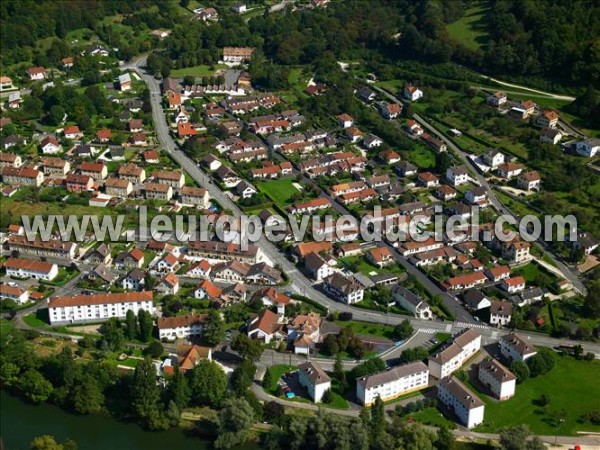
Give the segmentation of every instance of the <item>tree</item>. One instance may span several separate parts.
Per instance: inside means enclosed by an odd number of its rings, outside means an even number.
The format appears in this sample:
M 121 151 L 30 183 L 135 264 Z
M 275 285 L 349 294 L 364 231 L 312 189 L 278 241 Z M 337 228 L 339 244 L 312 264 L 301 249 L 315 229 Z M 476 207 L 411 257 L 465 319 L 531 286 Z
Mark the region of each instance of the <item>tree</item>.
M 526 449 L 526 444 L 527 438 L 529 434 L 529 428 L 525 425 L 520 425 L 510 428 L 504 428 L 500 430 L 500 443 L 503 450 L 522 450 Z
M 438 430 L 435 442 L 435 448 L 438 450 L 453 450 L 455 447 L 455 438 L 452 432 L 449 427 L 445 426 L 441 426 Z
M 548 405 L 548 403 L 549 405 L 551 400 L 549 395 L 545 393 L 538 398 L 537 402 L 540 406 L 544 407 Z
M 341 391 L 344 392 L 348 388 L 346 376 L 342 363 L 341 356 L 337 354 L 333 369 L 333 374 L 334 378 L 338 380 L 339 386 Z
M 587 317 L 592 318 L 600 318 L 600 280 L 596 280 L 588 285 L 588 292 L 585 298 L 584 305 L 584 311 Z
M 338 354 L 340 350 L 337 337 L 333 334 L 328 334 L 324 342 L 324 347 L 325 351 L 331 355 L 336 355 Z
M 251 339 L 247 335 L 239 333 L 233 340 L 231 344 L 231 349 L 237 352 L 242 358 L 253 362 L 257 362 L 262 354 L 263 350 L 263 347 L 260 341 Z
M 530 371 L 531 376 L 534 377 L 545 374 L 552 370 L 555 364 L 556 356 L 552 350 L 544 348 L 540 348 L 536 354 L 527 361 Z
M 183 80 L 184 84 L 184 85 L 189 86 L 187 85 L 191 86 L 196 84 L 196 81 L 195 76 L 191 75 L 186 75 Z
M 372 435 L 377 435 L 384 432 L 386 424 L 385 415 L 384 403 L 380 396 L 378 395 L 371 409 L 371 418 L 370 427 Z
M 264 410 L 265 418 L 269 420 L 274 423 L 280 424 L 285 415 L 285 407 L 277 402 L 275 401 L 270 401 L 264 405 Z
M 175 368 L 173 376 L 169 379 L 167 387 L 167 398 L 170 402 L 174 402 L 177 407 L 181 410 L 187 406 L 190 400 L 191 395 L 187 380 L 184 376 L 183 372 L 180 371 L 179 368 Z
M 408 319 L 406 319 L 400 323 L 401 324 L 396 325 L 393 332 L 394 338 L 401 340 L 406 340 L 414 333 L 414 329 L 412 325 Z
M 56 125 L 54 126 L 61 124 L 66 114 L 65 110 L 62 106 L 58 105 L 53 105 L 50 109 L 48 117 L 48 119 L 51 125 Z
M 53 389 L 52 385 L 41 373 L 33 369 L 29 369 L 20 377 L 20 388 L 27 399 L 34 403 L 40 403 L 46 401 L 52 393 Z
M 157 358 L 161 356 L 164 352 L 164 348 L 160 341 L 156 340 L 154 340 L 146 347 L 145 352 L 147 354 L 153 358 Z
M 131 402 L 134 411 L 143 426 L 154 428 L 153 426 L 158 420 L 160 416 L 160 391 L 156 381 L 156 370 L 150 358 L 147 357 L 140 361 L 136 366 L 133 377 L 131 381 Z
M 88 414 L 100 412 L 104 404 L 104 395 L 96 379 L 89 375 L 85 375 L 78 383 L 74 385 L 71 400 L 74 411 L 80 414 Z
M 328 404 L 332 403 L 334 399 L 332 390 L 331 389 L 327 389 L 323 394 L 322 398 L 322 402 L 326 404 Z
M 525 362 L 521 361 L 516 361 L 511 364 L 510 369 L 515 375 L 517 379 L 517 383 L 520 384 L 524 383 L 529 378 L 530 374 L 529 366 Z
M 144 342 L 148 342 L 152 338 L 153 326 L 153 319 L 151 314 L 147 311 L 143 309 L 140 309 L 137 316 L 138 320 L 139 332 L 140 340 Z
M 128 340 L 134 340 L 138 334 L 138 330 L 136 318 L 135 314 L 133 310 L 129 309 L 126 314 L 126 322 L 125 335 Z
M 206 344 L 210 346 L 214 346 L 220 343 L 225 337 L 225 325 L 221 316 L 219 312 L 215 310 L 211 310 L 208 318 L 206 323 L 203 328 L 202 333 L 202 339 Z
M 245 443 L 249 436 L 250 428 L 254 423 L 254 411 L 245 399 L 239 398 L 232 398 L 226 400 L 219 414 L 218 436 L 214 444 L 217 449 L 228 449 L 241 444 Z
M 273 376 L 270 367 L 267 367 L 263 377 L 262 384 L 263 387 L 269 390 L 273 383 Z
M 48 435 L 42 435 L 34 438 L 31 442 L 29 446 L 30 450 L 77 450 L 77 445 L 73 440 L 68 439 L 61 444 L 57 442 L 54 436 Z
M 100 328 L 100 332 L 104 337 L 108 350 L 113 351 L 117 351 L 123 347 L 124 341 L 124 334 L 120 323 L 118 319 L 113 317 L 104 322 Z
M 248 360 L 244 360 L 232 373 L 230 379 L 230 383 L 233 390 L 238 396 L 242 396 L 252 384 L 256 370 L 256 365 L 252 362 Z
M 198 405 L 218 406 L 225 396 L 227 389 L 227 379 L 225 374 L 218 364 L 207 360 L 202 360 L 189 372 L 189 384 L 192 394 L 192 401 Z

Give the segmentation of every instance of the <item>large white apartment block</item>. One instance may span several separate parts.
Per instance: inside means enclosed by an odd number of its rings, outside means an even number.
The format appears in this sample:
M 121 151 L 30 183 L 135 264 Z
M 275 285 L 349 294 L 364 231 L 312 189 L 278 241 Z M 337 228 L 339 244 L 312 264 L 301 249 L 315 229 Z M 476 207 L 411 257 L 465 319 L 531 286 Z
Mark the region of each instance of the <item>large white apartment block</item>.
M 101 321 L 114 317 L 121 318 L 125 318 L 128 310 L 132 310 L 136 314 L 142 309 L 147 311 L 151 314 L 154 314 L 153 297 L 153 291 L 143 291 L 141 292 L 134 292 L 88 295 L 81 295 L 58 297 L 53 298 L 49 300 L 48 304 L 50 323 L 55 324 L 78 323 L 88 321 Z
M 188 314 L 190 315 L 171 317 L 162 317 L 158 319 L 157 324 L 160 340 L 165 340 L 172 341 L 178 339 L 189 339 L 192 337 L 200 336 L 202 332 L 204 324 L 208 316 L 207 314 Z
M 49 281 L 53 280 L 58 274 L 58 268 L 56 264 L 41 261 L 17 258 L 9 258 L 4 264 L 7 274 L 7 276 L 21 278 L 30 278 Z
M 370 406 L 379 396 L 384 402 L 393 399 L 405 394 L 423 389 L 427 387 L 429 382 L 429 371 L 426 365 L 422 362 L 418 361 L 393 368 L 393 369 L 357 379 L 356 388 L 356 393 L 358 401 L 365 406 Z
M 455 336 L 451 344 L 439 352 L 429 357 L 428 365 L 431 376 L 440 379 L 444 378 L 450 375 L 455 371 L 461 368 L 464 362 L 481 349 L 481 335 L 473 329 L 465 329 Z
M 470 429 L 482 423 L 484 419 L 484 403 L 469 389 L 457 379 L 454 377 L 441 379 L 438 388 L 438 399 L 449 408 L 453 409 L 458 418 L 466 427 Z
M 327 390 L 331 389 L 331 379 L 319 365 L 314 362 L 308 361 L 299 365 L 299 383 L 306 388 L 309 396 L 315 403 L 321 402 L 324 394 Z
M 502 337 L 498 340 L 502 356 L 511 362 L 516 361 L 524 361 L 537 353 L 537 349 L 518 334 L 514 333 L 511 333 Z
M 37 256 L 64 258 L 74 260 L 77 248 L 77 244 L 73 242 L 67 242 L 56 239 L 51 239 L 47 241 L 44 241 L 38 238 L 29 241 L 26 236 L 20 235 L 10 235 L 8 241 L 8 249 L 10 252 L 17 251 L 23 254 L 27 254 Z
M 495 359 L 481 362 L 478 369 L 478 378 L 481 383 L 488 387 L 494 396 L 500 400 L 507 400 L 515 395 L 516 380 L 516 376 Z

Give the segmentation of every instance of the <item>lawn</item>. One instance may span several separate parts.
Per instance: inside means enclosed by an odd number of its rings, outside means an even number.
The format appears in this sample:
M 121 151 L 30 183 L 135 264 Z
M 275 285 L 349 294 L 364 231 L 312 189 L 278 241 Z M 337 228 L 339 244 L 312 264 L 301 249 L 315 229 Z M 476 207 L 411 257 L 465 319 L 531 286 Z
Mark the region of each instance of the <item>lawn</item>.
M 446 426 L 450 428 L 455 428 L 455 423 L 443 416 L 443 415 L 438 409 L 433 407 L 430 407 L 416 413 L 408 415 L 407 417 L 412 419 L 423 424 L 437 426 Z
M 48 309 L 43 309 L 36 312 L 31 313 L 23 317 L 24 322 L 31 327 L 38 328 L 42 328 L 48 326 L 49 322 L 48 315 Z
M 422 145 L 418 145 L 408 153 L 407 158 L 421 169 L 431 169 L 435 167 L 435 155 L 432 150 L 429 149 Z
M 485 15 L 487 7 L 482 3 L 477 3 L 466 11 L 464 16 L 458 20 L 446 26 L 449 36 L 462 45 L 470 49 L 478 49 L 487 43 L 489 37 L 486 31 Z
M 482 394 L 481 399 L 486 403 L 485 422 L 475 430 L 483 432 L 491 432 L 505 426 L 515 426 L 523 423 L 527 423 L 532 432 L 538 434 L 553 435 L 557 433 L 561 435 L 574 435 L 579 431 L 600 432 L 600 425 L 593 425 L 583 419 L 584 415 L 594 409 L 599 409 L 600 389 L 600 361 L 579 361 L 569 357 L 558 357 L 555 368 L 548 374 L 530 379 L 521 385 L 517 385 L 516 396 L 507 401 L 498 402 Z M 559 411 L 564 409 L 566 413 L 566 420 L 558 430 L 549 421 L 549 412 Z M 536 401 L 543 393 L 550 396 L 550 403 L 546 406 L 547 410 L 536 405 Z
M 535 280 L 542 272 L 538 264 L 534 262 L 531 262 L 514 270 L 514 275 L 519 275 L 524 277 L 527 282 L 531 282 Z
M 386 339 L 393 340 L 393 334 L 394 326 L 389 325 L 374 323 L 355 321 L 336 321 L 336 324 L 343 328 L 348 327 L 348 326 L 353 330 L 355 334 L 378 337 Z
M 269 197 L 278 205 L 283 208 L 290 205 L 292 203 L 291 198 L 295 195 L 301 192 L 292 184 L 296 181 L 293 179 L 278 179 L 280 180 L 275 180 L 257 183 L 257 187 Z
M 265 391 L 272 395 L 276 395 L 278 383 L 281 377 L 284 373 L 293 371 L 298 369 L 298 366 L 284 365 L 275 365 L 270 367 L 270 371 L 272 375 L 272 381 L 271 386 L 265 388 Z
M 227 66 L 222 64 L 217 64 L 213 65 L 201 65 L 190 67 L 172 70 L 170 74 L 171 77 L 179 78 L 183 78 L 185 76 L 190 75 L 198 77 L 207 77 L 214 76 L 215 71 L 219 69 L 227 68 Z

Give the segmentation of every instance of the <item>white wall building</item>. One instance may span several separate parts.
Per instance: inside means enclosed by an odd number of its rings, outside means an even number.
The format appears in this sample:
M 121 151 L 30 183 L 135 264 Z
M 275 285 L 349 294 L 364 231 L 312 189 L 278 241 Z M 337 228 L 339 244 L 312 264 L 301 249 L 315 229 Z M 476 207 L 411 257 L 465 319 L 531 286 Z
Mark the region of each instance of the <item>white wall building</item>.
M 158 319 L 157 324 L 160 340 L 165 340 L 172 341 L 178 339 L 190 339 L 191 337 L 200 336 L 202 332 L 203 326 L 208 316 L 207 314 L 190 314 L 190 315 L 170 317 L 162 317 Z
M 439 379 L 444 378 L 450 375 L 461 367 L 463 363 L 476 353 L 481 347 L 481 335 L 473 329 L 466 329 L 454 337 L 453 342 L 443 350 L 429 357 L 428 362 L 429 371 L 431 375 Z
M 58 265 L 46 262 L 33 260 L 16 258 L 10 258 L 4 264 L 8 277 L 27 278 L 31 278 L 40 280 L 51 281 L 58 275 Z
M 153 298 L 153 291 L 144 291 L 140 292 L 134 292 L 90 295 L 81 295 L 58 297 L 53 298 L 49 300 L 48 304 L 50 324 L 78 323 L 86 321 L 102 321 L 113 317 L 124 318 L 128 310 L 132 310 L 136 314 L 143 309 L 147 311 L 151 314 L 154 314 Z
M 489 360 L 481 363 L 478 368 L 478 377 L 479 381 L 489 388 L 493 395 L 500 400 L 507 400 L 515 395 L 516 381 L 516 376 L 496 360 Z
M 379 396 L 384 402 L 393 399 L 405 394 L 423 389 L 427 387 L 429 382 L 429 371 L 426 365 L 422 362 L 418 361 L 393 368 L 393 369 L 357 379 L 356 390 L 356 395 L 359 402 L 366 406 L 370 406 Z
M 537 349 L 518 334 L 514 333 L 511 333 L 500 338 L 498 342 L 501 354 L 510 362 L 519 361 L 524 361 L 537 353 Z
M 331 389 L 331 379 L 319 365 L 314 362 L 308 361 L 299 365 L 299 383 L 306 388 L 311 399 L 316 403 L 321 402 L 324 394 L 327 390 Z
M 454 377 L 441 379 L 438 388 L 438 399 L 448 407 L 454 410 L 459 419 L 466 427 L 470 429 L 482 423 L 484 419 L 484 403 L 469 389 L 457 379 Z

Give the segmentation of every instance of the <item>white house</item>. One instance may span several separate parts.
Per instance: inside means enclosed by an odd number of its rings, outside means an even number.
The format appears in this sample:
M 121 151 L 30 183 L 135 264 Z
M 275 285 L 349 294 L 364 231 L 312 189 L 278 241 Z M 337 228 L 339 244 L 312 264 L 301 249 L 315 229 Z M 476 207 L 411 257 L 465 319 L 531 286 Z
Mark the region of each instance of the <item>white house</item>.
M 178 339 L 186 339 L 188 340 L 193 337 L 200 336 L 202 332 L 203 326 L 208 316 L 207 314 L 189 314 L 189 315 L 170 317 L 162 317 L 158 319 L 157 324 L 160 340 L 165 340 L 172 341 Z
M 20 304 L 25 304 L 29 299 L 29 295 L 28 291 L 24 290 L 17 286 L 12 286 L 5 284 L 0 284 L 0 299 L 7 299 L 12 300 Z
M 101 321 L 113 317 L 124 318 L 128 310 L 132 310 L 136 315 L 141 309 L 145 310 L 151 314 L 154 314 L 153 298 L 153 291 L 117 293 L 56 297 L 49 300 L 48 305 L 50 323 L 53 324 L 79 323 L 89 321 Z
M 212 267 L 210 263 L 205 259 L 201 259 L 201 260 L 197 262 L 192 264 L 187 271 L 186 274 L 187 277 L 198 278 L 208 278 L 211 272 Z
M 499 327 L 508 325 L 510 323 L 512 316 L 512 305 L 510 302 L 502 301 L 492 301 L 490 308 L 490 317 L 489 321 L 490 325 L 498 326 Z
M 400 285 L 393 289 L 392 296 L 393 300 L 397 302 L 405 309 L 413 314 L 416 318 L 423 319 L 433 319 L 433 314 L 430 307 L 426 301 L 411 291 Z
M 364 289 L 354 280 L 346 277 L 337 272 L 324 280 L 323 289 L 332 297 L 347 304 L 351 304 L 359 302 L 363 299 L 364 293 Z
M 441 379 L 447 377 L 457 370 L 460 369 L 464 362 L 480 350 L 481 346 L 481 335 L 473 329 L 465 329 L 453 338 L 453 342 L 442 350 L 430 356 L 428 360 L 429 373 L 436 378 Z
M 455 166 L 447 168 L 446 176 L 447 180 L 454 186 L 457 186 L 469 182 L 469 176 L 467 168 L 464 166 Z
M 526 339 L 515 333 L 511 333 L 498 339 L 501 354 L 510 362 L 519 361 L 524 361 L 537 353 L 537 349 L 532 345 L 528 343 Z
M 333 274 L 333 269 L 318 253 L 312 252 L 306 256 L 304 260 L 304 265 L 305 269 L 309 276 L 317 281 L 321 281 Z
M 274 340 L 280 340 L 286 337 L 283 331 L 283 326 L 279 322 L 279 316 L 266 308 L 260 312 L 257 316 L 251 319 L 248 324 L 248 337 L 260 340 L 267 344 Z
M 423 97 L 423 93 L 418 87 L 411 85 L 406 85 L 403 90 L 403 94 L 404 98 L 409 99 L 407 100 L 415 101 Z
M 575 148 L 578 155 L 590 158 L 594 157 L 600 150 L 600 139 L 586 139 L 581 141 L 580 141 L 575 144 Z
M 145 273 L 138 268 L 133 268 L 123 277 L 121 281 L 121 285 L 122 289 L 129 290 L 133 290 L 137 291 L 142 290 L 145 285 Z
M 515 293 L 521 291 L 525 289 L 526 281 L 524 277 L 520 276 L 515 276 L 517 277 L 512 277 L 503 279 L 500 283 L 500 287 L 504 290 L 509 293 Z
M 128 73 L 124 73 L 126 74 L 119 75 L 118 79 L 120 90 L 123 92 L 131 90 L 131 86 L 132 82 L 131 75 Z
M 307 361 L 299 365 L 298 376 L 300 385 L 306 388 L 309 396 L 315 403 L 321 402 L 324 394 L 327 390 L 331 389 L 331 379 L 317 363 L 311 361 Z
M 496 91 L 488 96 L 486 100 L 487 104 L 491 106 L 498 107 L 507 102 L 507 96 L 505 92 L 500 91 Z
M 393 369 L 356 379 L 356 395 L 358 400 L 362 405 L 371 406 L 378 396 L 384 401 L 391 400 L 405 394 L 423 389 L 427 387 L 429 382 L 429 371 L 426 365 L 420 361 L 415 362 L 395 367 Z
M 26 278 L 30 278 L 39 280 L 52 281 L 58 274 L 58 268 L 57 264 L 50 263 L 37 260 L 24 259 L 18 258 L 9 258 L 4 264 L 6 271 L 7 277 Z
M 453 409 L 455 413 L 463 424 L 470 429 L 482 423 L 484 419 L 484 404 L 481 399 L 455 377 L 441 379 L 438 388 L 438 399 L 449 408 Z
M 482 158 L 485 163 L 491 167 L 495 168 L 504 163 L 505 163 L 505 155 L 496 149 L 492 148 L 483 154 Z
M 500 400 L 507 400 L 515 395 L 516 380 L 516 376 L 505 367 L 501 363 L 494 359 L 482 362 L 478 368 L 478 379 L 483 385 L 487 386 L 496 398 Z

